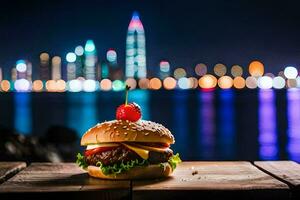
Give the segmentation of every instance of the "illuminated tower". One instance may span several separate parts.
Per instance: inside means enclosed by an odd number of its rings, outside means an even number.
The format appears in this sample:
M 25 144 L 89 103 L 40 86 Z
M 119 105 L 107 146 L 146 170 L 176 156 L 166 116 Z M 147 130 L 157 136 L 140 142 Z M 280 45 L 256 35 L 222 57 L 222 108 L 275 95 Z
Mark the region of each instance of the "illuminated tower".
M 95 80 L 96 78 L 96 66 L 97 60 L 95 44 L 94 44 L 93 40 L 87 40 L 87 41 L 84 48 L 85 59 L 84 74 L 86 79 L 90 79 Z
M 40 56 L 40 73 L 39 71 L 40 75 L 39 74 L 40 78 L 40 79 L 45 81 L 49 80 L 50 71 L 49 68 L 49 59 L 50 57 L 48 53 L 41 53 Z
M 134 12 L 128 28 L 126 43 L 126 77 L 143 78 L 145 78 L 147 74 L 146 67 L 146 57 L 145 38 L 144 29 L 142 23 L 139 18 L 138 12 Z

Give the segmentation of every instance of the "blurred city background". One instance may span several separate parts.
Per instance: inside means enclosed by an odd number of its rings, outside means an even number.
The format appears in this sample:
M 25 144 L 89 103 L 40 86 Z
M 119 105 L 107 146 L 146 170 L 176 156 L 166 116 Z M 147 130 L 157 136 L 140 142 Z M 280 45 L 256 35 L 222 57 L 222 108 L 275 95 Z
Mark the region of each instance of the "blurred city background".
M 183 2 L 177 1 L 144 2 L 134 1 L 88 1 L 32 1 L 28 3 L 20 1 L 6 1 L 1 9 L 4 17 L 0 21 L 0 110 L 0 160 L 50 161 L 54 162 L 74 160 L 75 154 L 82 149 L 79 145 L 79 139 L 87 129 L 99 122 L 114 119 L 116 107 L 124 102 L 124 89 L 126 84 L 132 86 L 128 99 L 141 105 L 143 118 L 161 123 L 170 129 L 177 140 L 173 148 L 185 160 L 271 160 L 288 159 L 300 161 L 300 97 L 299 54 L 300 14 L 296 11 L 297 1 L 288 1 L 284 4 L 265 1 L 239 2 L 215 1 L 207 2 L 187 1 Z

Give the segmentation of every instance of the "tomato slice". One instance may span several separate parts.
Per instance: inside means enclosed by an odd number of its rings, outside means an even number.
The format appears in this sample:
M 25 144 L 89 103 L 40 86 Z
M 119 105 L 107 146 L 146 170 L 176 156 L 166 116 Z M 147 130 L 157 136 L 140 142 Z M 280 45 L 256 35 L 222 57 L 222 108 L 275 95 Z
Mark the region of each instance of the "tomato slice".
M 85 155 L 86 157 L 91 155 L 105 151 L 107 151 L 115 148 L 117 147 L 99 147 L 97 148 L 96 148 L 88 150 L 85 151 Z

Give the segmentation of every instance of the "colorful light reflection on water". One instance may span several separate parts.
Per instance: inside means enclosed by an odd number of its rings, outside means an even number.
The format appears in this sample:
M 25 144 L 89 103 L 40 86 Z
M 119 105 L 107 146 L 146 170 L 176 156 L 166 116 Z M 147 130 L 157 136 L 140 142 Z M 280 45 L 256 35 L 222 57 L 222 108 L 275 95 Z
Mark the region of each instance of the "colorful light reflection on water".
M 32 124 L 31 105 L 31 95 L 30 93 L 22 92 L 17 92 L 19 93 L 14 93 L 14 117 L 15 115 L 14 122 L 14 126 L 15 130 L 23 134 L 30 134 L 32 131 Z
M 220 100 L 219 105 L 217 110 L 217 114 L 218 122 L 219 126 L 217 128 L 219 153 L 221 158 L 226 159 L 234 159 L 236 152 L 236 130 L 234 124 L 235 122 L 234 93 L 231 89 L 226 89 L 228 90 L 223 90 L 219 91 L 219 98 Z
M 255 92 L 251 93 L 240 93 L 233 89 L 225 90 L 203 91 L 164 91 L 134 90 L 130 92 L 129 101 L 138 103 L 142 107 L 143 119 L 160 122 L 170 129 L 176 137 L 176 143 L 173 149 L 181 154 L 184 159 L 215 160 L 254 159 L 266 160 L 289 159 L 300 161 L 300 90 L 288 90 L 284 93 L 280 93 L 276 90 L 257 90 L 258 99 Z M 11 124 L 8 118 L 12 118 L 12 124 L 18 132 L 26 134 L 34 133 L 40 134 L 52 125 L 63 125 L 75 130 L 79 137 L 92 126 L 102 121 L 115 119 L 115 108 L 124 102 L 124 92 L 99 92 L 97 93 L 71 93 L 46 95 L 42 93 L 12 93 L 2 97 L 2 101 L 0 117 L 2 123 Z M 287 100 L 287 107 L 278 109 L 285 94 Z M 256 141 L 243 144 L 239 141 L 240 137 Z M 245 149 L 258 154 L 247 154 L 239 151 Z M 248 120 L 247 115 L 253 117 L 257 116 L 259 120 Z M 13 104 L 8 103 L 12 94 Z M 15 114 L 11 115 L 4 115 L 11 112 Z M 287 143 L 281 140 L 287 138 Z
M 278 144 L 277 140 L 276 121 L 276 110 L 275 103 L 274 90 L 264 89 L 260 90 L 259 91 L 259 139 L 258 137 L 259 145 L 259 151 L 260 159 L 263 160 L 274 160 L 278 159 Z
M 215 152 L 215 143 L 216 139 L 215 132 L 215 116 L 214 97 L 214 93 L 213 91 L 209 91 L 207 92 L 203 92 L 199 93 L 198 97 L 199 105 L 199 112 L 200 116 L 199 119 L 199 123 L 201 124 L 199 129 L 200 141 L 201 149 L 200 150 L 203 158 L 206 159 L 213 159 Z
M 287 91 L 287 97 L 288 103 L 287 107 L 288 123 L 288 131 L 287 129 L 288 139 L 287 150 L 289 158 L 296 161 L 300 162 L 300 90 L 296 89 L 291 89 Z
M 68 108 L 68 116 L 67 114 L 68 122 L 67 121 L 68 127 L 69 127 L 77 131 L 80 135 L 80 136 L 91 127 L 95 125 L 97 122 L 97 109 L 95 109 L 96 105 L 96 97 L 95 93 L 67 93 L 68 95 L 68 102 L 70 102 Z

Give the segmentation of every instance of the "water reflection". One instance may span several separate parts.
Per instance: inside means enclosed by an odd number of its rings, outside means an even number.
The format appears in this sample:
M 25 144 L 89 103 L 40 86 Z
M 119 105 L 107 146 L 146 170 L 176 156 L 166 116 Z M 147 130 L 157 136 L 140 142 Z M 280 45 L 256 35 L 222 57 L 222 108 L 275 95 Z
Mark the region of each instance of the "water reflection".
M 199 109 L 200 107 L 199 114 L 200 114 L 199 121 L 200 126 L 198 130 L 199 132 L 200 148 L 201 154 L 204 159 L 212 159 L 214 158 L 215 150 L 215 119 L 214 98 L 214 92 L 212 91 L 207 91 L 209 92 L 204 92 L 198 93 Z
M 236 136 L 235 133 L 235 119 L 234 98 L 234 94 L 232 90 L 230 89 L 226 89 L 228 90 L 220 90 L 219 95 L 219 101 L 220 103 L 218 109 L 218 127 L 217 125 L 218 143 L 220 144 L 219 149 L 219 153 L 221 158 L 226 159 L 234 159 L 236 150 L 235 147 Z
M 175 147 L 176 151 L 181 152 L 182 152 L 184 160 L 185 159 L 189 159 L 189 155 L 191 147 L 190 147 L 188 143 L 189 131 L 187 130 L 188 126 L 187 121 L 188 121 L 187 117 L 187 94 L 184 92 L 175 92 L 173 97 L 174 109 L 174 114 L 172 115 L 173 119 L 173 128 L 176 140 Z
M 170 129 L 176 138 L 176 142 L 173 148 L 175 152 L 180 152 L 184 159 L 197 160 L 254 160 L 259 159 L 263 160 L 290 159 L 300 162 L 300 90 L 293 89 L 283 93 L 273 90 L 261 90 L 243 91 L 227 90 L 205 91 L 192 91 L 186 90 L 164 91 L 135 90 L 130 92 L 128 101 L 137 103 L 141 106 L 143 119 L 155 121 L 161 123 Z M 26 134 L 34 132 L 34 134 L 41 135 L 50 127 L 54 125 L 61 125 L 74 129 L 80 137 L 88 129 L 97 123 L 114 119 L 117 106 L 124 103 L 124 92 L 109 92 L 83 93 L 46 94 L 40 93 L 14 93 L 3 95 L 0 116 L 0 121 L 7 126 L 13 126 L 18 132 Z M 288 122 L 288 128 L 285 127 Z
M 149 101 L 149 91 L 145 90 L 132 90 L 131 92 L 130 90 L 129 99 L 128 97 L 129 102 L 135 102 L 139 105 L 140 105 L 142 112 L 142 117 L 144 120 L 148 120 L 152 119 L 150 118 Z
M 287 149 L 288 155 L 291 160 L 300 161 L 300 90 L 296 89 L 291 89 L 287 91 L 288 106 L 287 104 L 288 125 L 288 129 L 287 131 L 288 137 L 288 142 Z
M 259 145 L 259 155 L 261 160 L 274 160 L 278 159 L 278 144 L 277 140 L 276 123 L 276 112 L 274 96 L 274 90 L 259 90 Z
M 68 93 L 67 92 L 69 105 L 68 106 L 68 127 L 73 129 L 76 130 L 81 138 L 82 134 L 97 123 L 98 123 L 97 111 L 96 96 L 97 93 L 90 93 L 86 92 L 88 93 Z
M 32 122 L 31 103 L 31 95 L 30 93 L 22 92 L 18 92 L 14 93 L 14 110 L 15 108 L 14 115 L 14 126 L 15 130 L 21 133 L 26 134 L 30 134 L 32 131 Z

